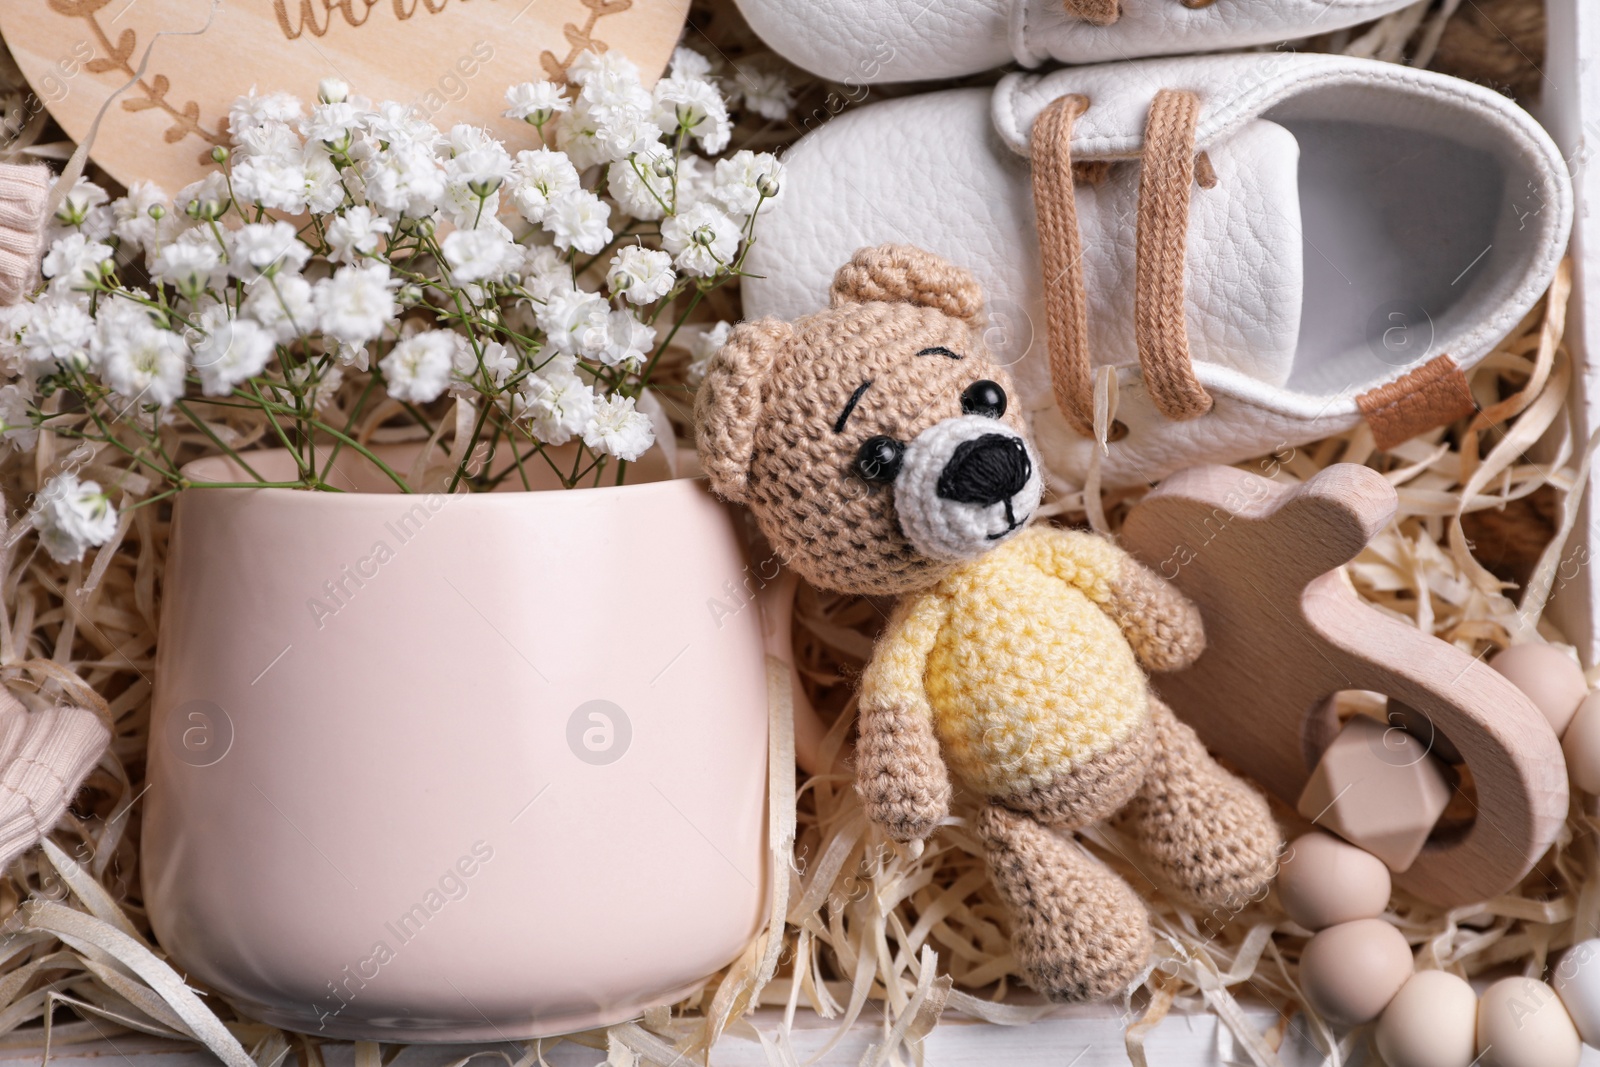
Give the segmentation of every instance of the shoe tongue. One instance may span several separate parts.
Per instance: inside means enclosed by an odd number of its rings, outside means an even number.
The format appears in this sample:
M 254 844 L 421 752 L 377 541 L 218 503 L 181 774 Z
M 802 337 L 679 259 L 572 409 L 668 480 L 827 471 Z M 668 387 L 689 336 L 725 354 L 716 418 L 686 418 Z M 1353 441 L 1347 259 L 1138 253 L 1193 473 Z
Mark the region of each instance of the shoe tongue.
M 1184 277 L 1190 354 L 1194 362 L 1217 364 L 1278 387 L 1289 379 L 1298 337 L 1303 291 L 1303 260 L 1298 182 L 1298 144 L 1289 130 L 1272 122 L 1254 119 L 1225 141 L 1205 150 L 1217 180 L 1210 189 L 1195 184 L 1191 190 Z M 1089 301 L 1090 347 L 1096 365 L 1138 365 L 1133 327 L 1138 167 L 1118 166 L 1102 184 L 1079 184 L 1077 191 Z

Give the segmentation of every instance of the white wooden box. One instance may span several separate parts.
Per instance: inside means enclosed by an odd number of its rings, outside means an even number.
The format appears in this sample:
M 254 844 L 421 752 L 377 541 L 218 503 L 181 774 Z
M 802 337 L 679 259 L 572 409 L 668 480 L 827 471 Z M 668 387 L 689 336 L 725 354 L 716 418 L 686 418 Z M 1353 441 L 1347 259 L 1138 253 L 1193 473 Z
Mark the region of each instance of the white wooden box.
M 1583 443 L 1600 423 L 1600 366 L 1590 362 L 1589 353 L 1600 353 L 1600 213 L 1600 90 L 1600 6 L 1590 0 L 1547 0 L 1548 40 L 1541 101 L 1535 112 L 1562 148 L 1573 177 L 1576 207 L 1572 241 L 1574 284 L 1564 339 L 1575 363 L 1576 381 L 1570 412 L 1574 440 Z M 1565 549 L 1550 610 L 1553 619 L 1576 645 L 1586 666 L 1600 664 L 1600 557 L 1600 514 L 1593 506 L 1593 492 L 1586 494 L 1578 524 Z
M 1586 353 L 1600 353 L 1600 213 L 1590 207 L 1600 205 L 1600 3 L 1595 0 L 1547 0 L 1550 32 L 1541 103 L 1535 111 L 1563 148 L 1573 174 L 1577 203 L 1573 242 L 1575 285 L 1565 336 L 1579 375 L 1571 409 L 1574 439 L 1584 441 L 1600 422 L 1600 363 L 1590 366 Z M 976 1022 L 950 1011 L 924 1044 L 924 1062 L 942 1067 L 986 1067 L 1001 1063 L 1018 1067 L 1108 1067 L 1125 1064 L 1122 1012 L 1111 1005 L 1064 1008 L 1027 1027 L 1007 1028 Z M 1551 612 L 1590 667 L 1600 663 L 1600 512 L 1586 500 L 1558 577 Z M 1145 1041 L 1149 1063 L 1162 1067 L 1214 1067 L 1251 1062 L 1215 1015 L 1174 1011 Z M 204 1067 L 215 1062 L 208 1052 L 152 1038 L 133 1036 L 76 1045 L 57 1045 L 50 1060 L 61 1067 L 96 1067 L 107 1062 L 135 1067 Z M 882 1035 L 881 1018 L 866 1019 L 819 1063 L 854 1066 Z M 440 1067 L 474 1051 L 500 1047 L 517 1059 L 521 1049 L 506 1045 L 417 1047 L 407 1051 L 395 1067 Z M 729 1035 L 712 1052 L 716 1067 L 762 1067 L 770 1061 L 758 1043 Z M 1279 1056 L 1282 1067 L 1323 1064 L 1301 1019 L 1293 1020 Z M 802 1062 L 808 1061 L 830 1038 L 833 1024 L 801 1013 L 793 1041 Z M 585 1067 L 605 1063 L 606 1053 L 564 1043 L 545 1054 L 552 1067 Z M 1274 1009 L 1246 1001 L 1246 1021 L 1264 1031 L 1276 1020 Z M 354 1061 L 351 1045 L 334 1045 L 325 1048 L 327 1067 L 349 1067 Z M 0 1049 L 0 1067 L 39 1062 L 36 1050 Z M 781 1013 L 764 1009 L 751 1019 L 758 1028 L 771 1033 L 779 1025 Z M 1600 1050 L 1585 1048 L 1582 1067 L 1600 1067 Z M 1352 1063 L 1376 1063 L 1359 1048 Z

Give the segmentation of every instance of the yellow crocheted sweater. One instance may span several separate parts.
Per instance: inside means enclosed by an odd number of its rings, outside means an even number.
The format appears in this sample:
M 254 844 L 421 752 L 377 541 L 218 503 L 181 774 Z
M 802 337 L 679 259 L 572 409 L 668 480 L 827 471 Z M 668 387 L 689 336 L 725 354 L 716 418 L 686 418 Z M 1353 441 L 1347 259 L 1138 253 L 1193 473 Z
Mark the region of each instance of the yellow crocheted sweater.
M 1146 679 L 1117 623 L 1103 610 L 1127 556 L 1107 540 L 1095 535 L 1037 525 L 977 560 L 958 568 L 931 590 L 905 598 L 880 641 L 863 681 L 862 698 L 867 705 L 890 700 L 932 716 L 948 767 L 962 784 L 993 797 L 1044 785 L 1116 746 L 1142 726 L 1148 716 Z

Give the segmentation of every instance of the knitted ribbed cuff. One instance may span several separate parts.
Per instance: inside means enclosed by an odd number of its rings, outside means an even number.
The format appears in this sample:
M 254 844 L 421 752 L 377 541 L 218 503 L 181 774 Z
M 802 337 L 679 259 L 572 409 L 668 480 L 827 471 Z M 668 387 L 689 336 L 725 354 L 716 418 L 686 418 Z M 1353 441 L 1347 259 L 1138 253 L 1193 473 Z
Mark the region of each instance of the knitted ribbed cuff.
M 0 305 L 15 305 L 33 289 L 38 277 L 52 173 L 46 165 L 0 164 Z
M 110 733 L 95 714 L 75 707 L 60 706 L 29 713 L 11 694 L 0 689 L 0 872 L 53 828 L 62 815 L 81 784 L 107 747 Z

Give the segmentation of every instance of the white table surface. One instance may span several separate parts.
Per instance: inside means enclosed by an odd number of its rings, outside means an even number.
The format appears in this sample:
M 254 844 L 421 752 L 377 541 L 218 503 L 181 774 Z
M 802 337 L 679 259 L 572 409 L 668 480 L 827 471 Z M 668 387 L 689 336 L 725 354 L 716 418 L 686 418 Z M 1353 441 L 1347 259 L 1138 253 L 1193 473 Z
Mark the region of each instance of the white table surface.
M 1001 1027 L 973 1021 L 949 1012 L 925 1041 L 924 1062 L 933 1067 L 1122 1067 L 1127 1064 L 1121 1018 L 1104 1007 L 1061 1008 L 1053 1015 L 1023 1027 Z M 1211 1014 L 1174 1011 L 1150 1034 L 1145 1045 L 1151 1067 L 1229 1067 L 1249 1064 L 1249 1058 Z M 217 1062 L 209 1053 L 161 1039 L 132 1035 L 105 1041 L 54 1047 L 50 1062 L 60 1067 L 207 1067 Z M 522 1051 L 514 1046 L 415 1045 L 400 1056 L 395 1067 L 440 1067 L 481 1048 L 504 1048 L 515 1059 Z M 712 1067 L 767 1067 L 767 1059 L 758 1043 L 729 1035 L 713 1049 Z M 880 1033 L 863 1023 L 820 1062 L 828 1067 L 855 1067 Z M 804 1014 L 798 1016 L 794 1044 L 802 1065 L 824 1045 L 833 1030 L 829 1022 Z M 1282 1067 L 1316 1067 L 1324 1062 L 1306 1038 L 1303 1026 L 1295 1025 L 1279 1054 Z M 596 1067 L 606 1061 L 605 1053 L 563 1042 L 544 1054 L 551 1067 Z M 327 1067 L 353 1067 L 353 1051 L 349 1043 L 322 1046 Z M 0 1049 L 0 1066 L 40 1062 L 39 1049 Z M 1246 1015 L 1263 1030 L 1273 1022 L 1270 1008 L 1246 1005 Z M 755 1015 L 756 1026 L 774 1031 L 782 1015 L 773 1009 Z M 1380 1067 L 1376 1059 L 1359 1048 L 1351 1067 Z M 1600 1067 L 1600 1051 L 1586 1047 L 1581 1067 Z

